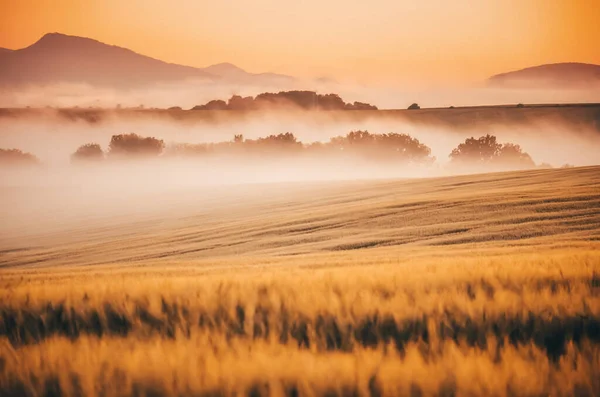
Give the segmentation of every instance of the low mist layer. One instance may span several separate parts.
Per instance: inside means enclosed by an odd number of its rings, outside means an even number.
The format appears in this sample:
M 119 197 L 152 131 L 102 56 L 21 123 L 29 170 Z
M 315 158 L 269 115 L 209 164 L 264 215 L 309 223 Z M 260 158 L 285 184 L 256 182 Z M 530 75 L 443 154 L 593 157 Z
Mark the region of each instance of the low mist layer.
M 575 103 L 600 103 L 600 93 L 596 87 L 568 88 L 559 89 L 550 87 L 534 88 L 519 88 L 509 87 L 501 88 L 489 87 L 484 84 L 467 86 L 445 85 L 429 86 L 409 84 L 397 85 L 384 84 L 375 85 L 350 84 L 334 82 L 320 82 L 300 81 L 283 85 L 231 84 L 193 81 L 184 83 L 162 83 L 140 89 L 133 88 L 125 90 L 121 89 L 92 87 L 86 84 L 64 83 L 41 86 L 30 86 L 17 89 L 3 88 L 0 92 L 0 107 L 37 107 L 52 106 L 56 107 L 87 106 L 114 108 L 119 105 L 125 107 L 138 106 L 142 105 L 148 108 L 161 108 L 178 107 L 189 109 L 212 100 L 226 100 L 233 95 L 245 96 L 253 96 L 266 91 L 279 91 L 283 89 L 309 89 L 322 93 L 335 92 L 348 101 L 366 102 L 374 105 L 381 109 L 404 109 L 416 102 L 428 107 L 472 106 L 526 103 L 554 104 Z
M 467 138 L 494 134 L 499 141 L 519 144 L 537 165 L 544 163 L 554 166 L 571 165 L 592 165 L 598 162 L 597 151 L 600 140 L 600 106 L 544 107 L 527 107 L 521 108 L 514 107 L 480 108 L 431 109 L 398 111 L 288 112 L 181 111 L 126 110 L 112 111 L 97 109 L 76 109 L 70 110 L 38 109 L 4 110 L 0 112 L 0 149 L 16 149 L 33 154 L 47 167 L 70 167 L 70 157 L 82 144 L 95 143 L 106 149 L 113 135 L 132 133 L 162 140 L 167 147 L 183 143 L 193 145 L 232 141 L 237 134 L 251 140 L 291 132 L 301 143 L 328 142 L 332 137 L 343 136 L 352 131 L 367 131 L 373 134 L 408 134 L 430 148 L 436 164 L 442 165 L 448 162 L 450 152 Z

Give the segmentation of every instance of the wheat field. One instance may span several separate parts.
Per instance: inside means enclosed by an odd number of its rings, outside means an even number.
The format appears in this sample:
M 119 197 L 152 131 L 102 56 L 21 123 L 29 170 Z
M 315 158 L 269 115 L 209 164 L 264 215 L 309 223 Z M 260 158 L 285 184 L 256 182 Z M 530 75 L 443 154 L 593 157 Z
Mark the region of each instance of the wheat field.
M 21 188 L 6 189 L 1 199 L 3 211 L 0 229 L 0 396 L 572 396 L 600 395 L 600 166 L 421 179 L 275 184 L 174 191 L 146 201 L 136 196 L 135 212 L 108 198 L 93 207 L 68 201 L 71 191 L 43 191 L 45 204 L 27 205 Z

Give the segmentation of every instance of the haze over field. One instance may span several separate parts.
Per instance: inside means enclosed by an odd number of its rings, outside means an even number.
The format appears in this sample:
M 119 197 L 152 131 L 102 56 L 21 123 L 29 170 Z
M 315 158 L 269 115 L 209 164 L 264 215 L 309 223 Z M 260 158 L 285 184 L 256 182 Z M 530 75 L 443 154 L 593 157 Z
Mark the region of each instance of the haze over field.
M 357 397 L 600 396 L 600 51 L 600 9 L 596 1 L 431 0 L 325 1 L 153 1 L 5 0 L 0 7 L 0 397 Z

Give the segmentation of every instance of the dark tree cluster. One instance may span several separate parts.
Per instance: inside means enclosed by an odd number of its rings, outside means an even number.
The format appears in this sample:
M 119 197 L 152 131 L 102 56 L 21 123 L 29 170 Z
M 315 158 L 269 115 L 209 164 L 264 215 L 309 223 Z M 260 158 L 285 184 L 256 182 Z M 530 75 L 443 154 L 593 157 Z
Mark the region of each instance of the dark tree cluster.
M 501 144 L 497 142 L 496 136 L 487 134 L 478 138 L 471 137 L 467 139 L 451 152 L 449 156 L 454 163 L 460 163 L 468 165 L 473 165 L 477 164 L 484 165 L 495 165 L 503 167 L 516 167 L 523 168 L 534 167 L 535 164 L 529 154 L 523 151 L 519 145 L 510 143 Z
M 316 142 L 309 144 L 304 144 L 298 140 L 294 134 L 289 132 L 252 139 L 245 139 L 243 135 L 235 135 L 232 141 L 199 144 L 181 143 L 172 144 L 166 147 L 163 141 L 152 137 L 143 137 L 136 134 L 122 134 L 112 136 L 106 155 L 100 145 L 93 143 L 82 145 L 71 157 L 73 162 L 99 161 L 108 158 L 151 158 L 163 155 L 172 158 L 200 158 L 218 155 L 235 157 L 256 156 L 260 158 L 277 157 L 308 156 L 312 158 L 335 159 L 345 158 L 360 159 L 375 163 L 412 164 L 430 165 L 436 161 L 429 147 L 410 135 L 395 133 L 374 134 L 367 131 L 357 130 L 344 135 L 332 138 L 327 142 Z M 450 152 L 451 163 L 471 167 L 487 166 L 503 169 L 519 169 L 536 167 L 534 161 L 519 145 L 511 143 L 498 144 L 497 137 L 488 134 L 479 138 L 469 137 Z M 0 159 L 18 158 L 22 161 L 37 161 L 34 156 L 15 150 L 0 150 Z
M 81 146 L 72 154 L 71 159 L 74 162 L 90 162 L 102 160 L 104 159 L 104 153 L 100 145 L 96 143 L 89 143 Z
M 39 164 L 39 160 L 33 155 L 29 153 L 20 151 L 19 149 L 0 149 L 0 165 L 9 166 L 34 166 Z
M 367 131 L 354 131 L 344 136 L 338 136 L 325 143 L 317 142 L 306 145 L 297 140 L 295 136 L 290 132 L 254 139 L 244 139 L 243 135 L 236 135 L 231 142 L 199 144 L 176 144 L 168 147 L 166 154 L 171 156 L 190 157 L 215 154 L 250 155 L 280 155 L 301 154 L 316 157 L 333 158 L 346 157 L 361 158 L 375 162 L 430 163 L 434 161 L 430 148 L 409 135 L 393 133 L 385 134 L 372 134 Z
M 367 131 L 354 131 L 344 136 L 339 136 L 331 139 L 328 145 L 335 150 L 350 154 L 354 154 L 371 159 L 402 161 L 408 163 L 430 163 L 435 160 L 431 155 L 431 149 L 417 139 L 407 134 L 390 133 L 378 134 L 372 134 Z
M 162 154 L 165 147 L 164 141 L 153 137 L 143 137 L 134 133 L 122 134 L 112 136 L 107 153 L 104 152 L 99 144 L 95 143 L 90 143 L 80 146 L 71 156 L 71 161 L 75 163 L 90 163 L 102 161 L 107 157 L 112 158 L 147 158 L 156 157 Z
M 170 145 L 167 149 L 165 154 L 168 156 L 181 157 L 192 157 L 217 154 L 222 155 L 262 155 L 266 154 L 271 155 L 285 155 L 290 154 L 290 151 L 302 151 L 304 145 L 290 132 L 274 135 L 270 135 L 266 137 L 262 137 L 255 140 L 251 139 L 244 139 L 243 135 L 235 135 L 233 141 L 226 142 L 197 144 L 181 143 Z
M 113 135 L 109 144 L 108 156 L 140 157 L 151 157 L 160 155 L 165 147 L 164 141 L 153 137 L 142 137 L 134 133 L 127 134 Z
M 318 94 L 313 91 L 283 91 L 278 93 L 264 93 L 260 94 L 255 97 L 242 97 L 238 95 L 234 95 L 226 102 L 222 100 L 212 100 L 205 104 L 193 107 L 192 110 L 254 110 L 277 107 L 293 107 L 308 110 L 377 110 L 377 107 L 363 102 L 345 103 L 339 95 L 335 94 Z

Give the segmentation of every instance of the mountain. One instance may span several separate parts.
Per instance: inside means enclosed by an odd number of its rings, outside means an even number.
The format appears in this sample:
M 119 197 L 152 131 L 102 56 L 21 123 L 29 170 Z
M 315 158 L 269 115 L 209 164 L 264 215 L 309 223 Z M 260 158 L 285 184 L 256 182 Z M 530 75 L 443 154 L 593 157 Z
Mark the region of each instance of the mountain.
M 204 71 L 210 74 L 220 77 L 230 83 L 254 84 L 259 83 L 262 85 L 267 85 L 271 84 L 275 85 L 280 84 L 291 83 L 295 81 L 295 78 L 285 75 L 273 73 L 249 73 L 235 65 L 228 63 L 221 63 L 212 65 L 202 69 Z
M 31 46 L 16 50 L 0 50 L 0 85 L 7 86 L 30 85 L 41 85 L 55 83 L 85 83 L 94 86 L 102 86 L 126 88 L 152 85 L 158 83 L 197 80 L 209 82 L 255 84 L 260 85 L 271 84 L 278 79 L 293 81 L 292 77 L 280 75 L 260 74 L 249 73 L 231 64 L 214 65 L 207 68 L 197 68 L 169 63 L 142 55 L 125 48 L 105 44 L 93 39 L 56 33 L 48 33 Z
M 495 75 L 488 79 L 488 84 L 497 87 L 530 88 L 575 88 L 588 87 L 597 85 L 600 86 L 600 65 L 580 63 L 557 63 L 531 67 L 516 71 Z
M 4 48 L 1 48 L 0 46 L 0 54 L 4 53 L 8 53 L 13 51 L 12 50 Z

